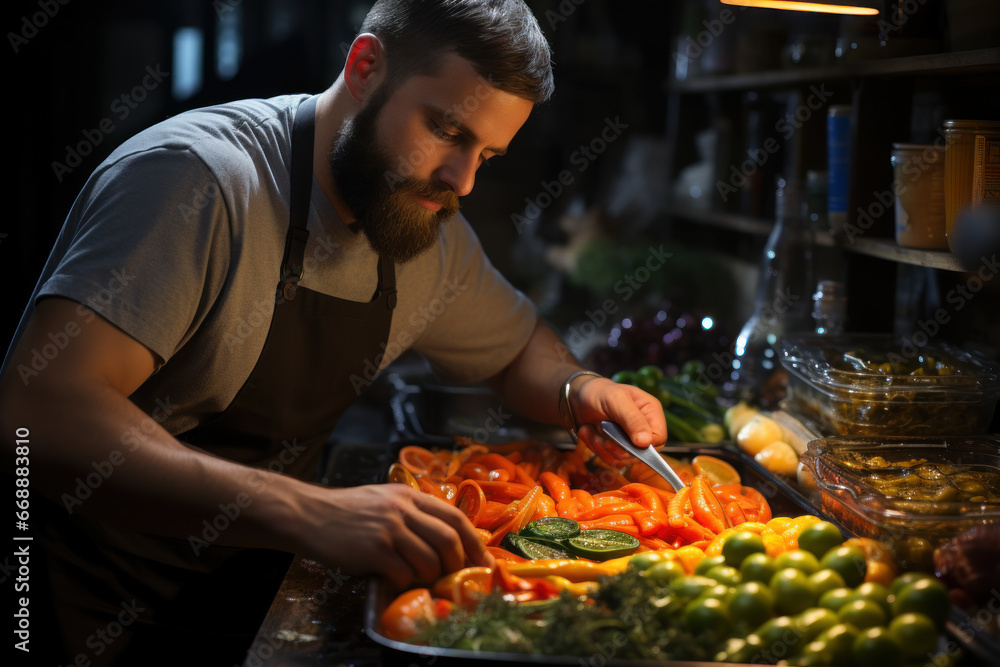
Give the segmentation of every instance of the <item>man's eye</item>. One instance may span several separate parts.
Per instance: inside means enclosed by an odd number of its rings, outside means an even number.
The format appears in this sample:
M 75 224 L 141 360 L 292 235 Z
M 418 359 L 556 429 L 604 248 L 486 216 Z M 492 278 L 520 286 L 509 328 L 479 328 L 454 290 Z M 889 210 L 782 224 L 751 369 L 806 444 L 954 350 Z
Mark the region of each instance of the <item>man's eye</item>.
M 457 141 L 460 135 L 447 132 L 445 129 L 435 124 L 432 126 L 431 131 L 435 136 L 443 141 L 452 142 Z

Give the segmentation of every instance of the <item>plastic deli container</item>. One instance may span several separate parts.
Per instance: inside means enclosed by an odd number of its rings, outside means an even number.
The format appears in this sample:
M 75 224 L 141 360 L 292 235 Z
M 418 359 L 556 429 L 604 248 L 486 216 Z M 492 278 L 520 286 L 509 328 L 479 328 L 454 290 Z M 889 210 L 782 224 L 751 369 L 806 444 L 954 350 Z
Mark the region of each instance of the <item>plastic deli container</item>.
M 961 210 L 973 202 L 975 186 L 977 142 L 984 147 L 987 141 L 994 142 L 1000 141 L 1000 121 L 980 120 L 945 120 L 944 131 L 946 147 L 945 172 L 945 203 L 946 233 L 949 245 L 954 250 L 952 234 L 955 223 Z
M 943 148 L 928 144 L 897 144 L 892 145 L 891 162 L 894 168 L 895 218 L 896 242 L 904 247 L 932 249 L 946 249 L 944 195 L 945 154 Z
M 934 438 L 876 438 L 832 437 L 811 441 L 801 458 L 802 466 L 813 476 L 823 512 L 857 535 L 877 539 L 890 547 L 904 569 L 932 569 L 934 549 L 958 534 L 979 525 L 1000 522 L 1000 440 L 992 436 L 945 436 Z
M 972 435 L 985 433 L 989 427 L 1000 392 L 1000 368 L 992 361 L 968 351 L 960 350 L 944 342 L 917 346 L 907 339 L 877 334 L 847 334 L 843 335 L 812 335 L 788 338 L 783 345 L 781 361 L 789 375 L 789 389 L 785 407 L 791 412 L 810 421 L 820 435 L 889 436 Z

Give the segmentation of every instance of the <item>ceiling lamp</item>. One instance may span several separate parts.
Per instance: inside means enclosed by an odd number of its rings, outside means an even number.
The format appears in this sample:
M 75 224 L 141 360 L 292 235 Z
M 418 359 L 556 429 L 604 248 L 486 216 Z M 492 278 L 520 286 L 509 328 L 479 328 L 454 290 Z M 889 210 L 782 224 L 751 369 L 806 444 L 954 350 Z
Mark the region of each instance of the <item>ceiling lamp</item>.
M 810 2 L 794 0 L 721 0 L 722 4 L 762 8 L 850 15 L 876 15 L 880 13 L 878 0 L 822 0 L 815 2 Z

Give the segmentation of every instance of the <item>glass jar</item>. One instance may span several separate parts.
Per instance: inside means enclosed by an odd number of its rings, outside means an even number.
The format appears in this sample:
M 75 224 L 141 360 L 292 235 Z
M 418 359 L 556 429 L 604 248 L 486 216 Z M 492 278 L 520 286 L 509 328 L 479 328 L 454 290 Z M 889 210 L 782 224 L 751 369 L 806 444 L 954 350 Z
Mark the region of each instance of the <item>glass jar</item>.
M 897 144 L 892 145 L 891 160 L 894 169 L 895 217 L 896 242 L 903 247 L 931 249 L 946 249 L 948 245 L 945 235 L 945 214 L 944 191 L 945 165 L 944 148 L 929 144 Z
M 945 167 L 945 231 L 949 246 L 954 251 L 952 233 L 959 212 L 972 202 L 975 164 L 975 148 L 977 135 L 994 142 L 1000 138 L 1000 121 L 978 120 L 948 120 L 943 123 L 946 144 Z

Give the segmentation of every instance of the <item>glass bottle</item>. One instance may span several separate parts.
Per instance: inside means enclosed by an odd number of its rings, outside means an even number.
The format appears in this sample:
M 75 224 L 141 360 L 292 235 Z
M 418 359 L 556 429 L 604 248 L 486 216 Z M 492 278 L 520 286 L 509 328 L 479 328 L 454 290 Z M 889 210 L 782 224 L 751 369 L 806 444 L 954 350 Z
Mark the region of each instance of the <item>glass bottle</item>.
M 804 200 L 799 185 L 779 179 L 775 201 L 776 219 L 763 253 L 753 312 L 742 328 L 735 343 L 731 377 L 733 393 L 740 398 L 769 407 L 775 407 L 784 394 L 785 378 L 780 362 L 781 345 L 788 334 L 809 332 L 814 330 L 811 314 L 811 297 L 814 283 L 812 260 L 813 233 L 803 211 Z
M 846 318 L 846 296 L 842 284 L 836 281 L 828 280 L 821 280 L 818 284 L 817 291 L 812 295 L 813 305 L 812 315 L 815 322 L 815 333 L 819 335 L 836 335 L 844 333 L 844 329 Z

